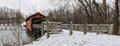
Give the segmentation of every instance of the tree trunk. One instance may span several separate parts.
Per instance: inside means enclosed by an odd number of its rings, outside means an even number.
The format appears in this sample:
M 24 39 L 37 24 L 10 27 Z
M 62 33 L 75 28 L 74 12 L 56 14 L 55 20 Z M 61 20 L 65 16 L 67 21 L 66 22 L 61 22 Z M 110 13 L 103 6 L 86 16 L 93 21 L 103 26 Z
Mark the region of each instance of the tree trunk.
M 106 14 L 107 9 L 106 11 L 106 0 L 103 0 L 103 9 Z
M 95 4 L 96 1 L 94 0 L 93 1 L 92 3 Z
M 106 3 L 106 0 L 103 0 L 103 7 L 104 15 L 104 19 L 103 23 L 106 23 L 107 15 Z
M 119 29 L 119 10 L 118 1 L 120 0 L 115 0 L 116 11 L 115 12 L 114 21 L 113 34 L 114 35 L 118 35 Z

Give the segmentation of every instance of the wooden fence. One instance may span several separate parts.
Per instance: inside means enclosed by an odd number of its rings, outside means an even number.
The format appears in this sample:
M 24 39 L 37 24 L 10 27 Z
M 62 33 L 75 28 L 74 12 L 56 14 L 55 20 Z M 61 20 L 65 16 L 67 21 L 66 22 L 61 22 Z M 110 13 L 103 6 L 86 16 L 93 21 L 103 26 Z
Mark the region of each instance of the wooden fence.
M 42 29 L 48 31 L 48 30 L 53 33 L 53 32 L 56 33 L 54 32 L 58 32 L 62 31 L 62 29 L 74 30 L 81 31 L 93 32 L 104 33 L 112 34 L 113 28 L 113 24 L 71 24 L 73 23 L 67 24 L 63 24 L 60 22 L 43 22 L 42 25 L 43 23 L 42 27 L 41 25 Z
M 45 30 L 47 32 L 47 36 L 49 39 L 50 35 L 50 34 L 54 34 L 59 33 L 63 30 L 61 29 L 65 29 L 70 30 L 70 35 L 72 35 L 73 31 L 73 30 L 78 31 L 83 31 L 84 33 L 88 32 L 92 32 L 103 33 L 112 34 L 113 30 L 113 24 L 73 24 L 72 22 L 69 24 L 63 24 L 60 22 L 52 22 L 46 21 L 48 22 L 44 22 L 41 24 L 35 24 L 32 26 L 41 28 L 41 34 L 43 37 Z M 1 25 L 0 25 L 2 29 L 4 25 L 6 30 L 8 26 L 6 27 L 7 24 L 3 25 L 5 24 Z M 11 27 L 10 29 L 12 29 Z M 15 29 L 14 27 L 13 29 Z M 10 24 L 9 23 L 9 25 L 10 25 Z M 12 25 L 12 24 L 11 23 L 11 25 Z
M 73 30 L 82 31 L 87 30 L 85 31 L 92 32 L 100 32 L 105 33 L 112 34 L 113 28 L 113 24 L 72 24 L 72 25 Z M 71 24 L 70 26 L 70 24 L 62 24 L 62 28 L 65 29 L 70 29 Z
M 62 31 L 62 23 L 60 22 L 52 22 L 46 21 L 48 22 L 42 22 L 44 23 L 40 24 L 41 26 L 41 34 L 44 34 L 43 32 L 46 31 L 47 33 L 47 38 L 51 37 L 50 36 L 50 34 L 54 34 L 59 33 Z M 43 36 L 44 35 L 42 35 L 42 36 Z
M 49 30 L 52 34 L 52 32 L 58 32 L 62 31 L 62 23 L 60 22 L 44 22 L 40 25 L 42 25 L 41 28 L 46 31 L 49 26 Z

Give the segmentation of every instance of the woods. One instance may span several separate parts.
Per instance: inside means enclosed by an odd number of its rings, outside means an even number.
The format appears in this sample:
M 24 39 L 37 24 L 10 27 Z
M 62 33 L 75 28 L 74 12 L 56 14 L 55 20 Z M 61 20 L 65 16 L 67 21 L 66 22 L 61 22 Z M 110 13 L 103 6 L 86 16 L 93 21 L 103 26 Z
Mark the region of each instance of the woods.
M 113 5 L 115 5 L 115 6 L 107 5 L 107 3 L 106 0 L 103 0 L 103 2 L 102 3 L 97 3 L 96 0 L 74 0 L 74 1 L 65 0 L 63 1 L 63 0 L 57 0 L 57 1 L 56 0 L 51 0 L 58 3 L 52 3 L 57 5 L 58 4 L 58 5 L 61 4 L 65 6 L 59 6 L 59 9 L 55 9 L 50 11 L 50 12 L 47 17 L 48 17 L 48 20 L 53 22 L 55 21 L 55 22 L 61 22 L 65 24 L 69 24 L 72 21 L 74 24 L 114 24 L 113 34 L 117 35 L 119 31 L 119 11 L 120 11 L 119 7 L 120 8 L 120 4 L 119 3 L 120 1 L 119 0 L 115 0 L 115 3 Z M 71 2 L 75 2 L 73 3 L 74 5 L 71 5 Z M 73 10 L 69 9 L 70 7 L 73 8 Z M 77 4 L 77 6 L 74 6 L 75 4 L 74 3 L 76 3 Z M 65 2 L 64 4 L 63 2 Z
M 25 18 L 23 17 L 23 13 L 22 13 L 18 10 L 13 9 L 5 7 L 0 7 L 0 24 L 7 23 L 5 24 L 12 23 L 22 23 L 23 22 Z
M 88 1 L 86 0 L 84 2 L 80 0 L 77 1 L 74 2 L 77 2 L 77 6 L 76 7 L 72 7 L 73 6 L 69 5 L 69 2 L 68 5 L 70 6 L 74 9 L 75 10 L 71 10 L 68 8 L 70 7 L 65 6 L 67 7 L 62 7 L 62 6 L 58 9 L 60 10 L 55 9 L 50 12 L 48 18 L 51 20 L 49 21 L 53 21 L 50 19 L 55 19 L 54 22 L 55 20 L 62 21 L 64 23 L 70 23 L 71 19 L 73 22 L 74 23 L 80 23 L 78 24 L 82 23 L 86 23 L 90 24 L 97 23 L 102 23 L 100 24 L 105 23 L 103 24 L 108 23 L 110 23 L 108 24 L 113 23 L 113 16 L 114 12 L 113 14 L 113 8 L 111 12 L 110 10 L 112 9 L 108 6 L 107 8 L 105 3 L 105 5 L 104 5 L 96 3 L 96 1 L 94 2 L 93 0 L 93 4 L 91 0 Z M 105 8 L 103 9 L 103 6 L 105 6 Z M 107 10 L 103 10 L 105 9 Z M 60 19 L 61 18 L 63 19 Z

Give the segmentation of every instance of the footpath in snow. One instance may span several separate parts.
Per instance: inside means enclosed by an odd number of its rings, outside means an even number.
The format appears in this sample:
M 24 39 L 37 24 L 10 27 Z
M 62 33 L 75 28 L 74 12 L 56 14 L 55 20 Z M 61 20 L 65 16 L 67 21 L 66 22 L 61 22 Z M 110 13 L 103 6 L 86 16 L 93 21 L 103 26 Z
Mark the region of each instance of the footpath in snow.
M 50 38 L 46 38 L 48 37 L 45 35 L 42 37 L 37 40 L 39 41 L 32 41 L 34 42 L 23 46 L 120 46 L 120 36 L 116 36 L 112 35 L 102 34 L 96 35 L 96 33 L 87 33 L 86 35 L 82 34 L 84 33 L 79 31 L 75 31 L 74 30 L 73 35 L 70 36 L 69 34 L 69 30 L 62 30 L 64 31 L 59 34 L 54 34 L 50 35 Z

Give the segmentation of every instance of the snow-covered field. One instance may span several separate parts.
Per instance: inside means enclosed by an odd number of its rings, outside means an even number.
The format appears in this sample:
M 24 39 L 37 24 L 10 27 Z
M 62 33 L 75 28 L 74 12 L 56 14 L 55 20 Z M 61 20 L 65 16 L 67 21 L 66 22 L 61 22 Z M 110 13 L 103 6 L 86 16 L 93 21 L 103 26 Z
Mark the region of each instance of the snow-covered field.
M 18 45 L 18 38 L 19 40 L 19 44 L 21 45 L 27 43 L 31 42 L 30 41 L 30 40 L 26 33 L 26 30 L 24 29 L 17 28 L 17 26 L 12 27 L 14 26 L 0 26 L 0 46 L 6 46 L 6 45 L 10 46 L 14 46 Z M 19 34 L 18 35 L 18 33 L 19 33 Z
M 96 33 L 87 33 L 86 35 L 82 34 L 84 33 L 79 31 L 75 31 L 74 30 L 73 35 L 70 36 L 69 34 L 69 30 L 62 30 L 64 31 L 59 34 L 53 34 L 49 36 L 51 37 L 47 39 L 47 36 L 45 35 L 42 37 L 37 40 L 39 41 L 32 41 L 34 42 L 23 46 L 120 46 L 120 36 L 116 36 L 112 35 L 102 34 L 96 35 Z

